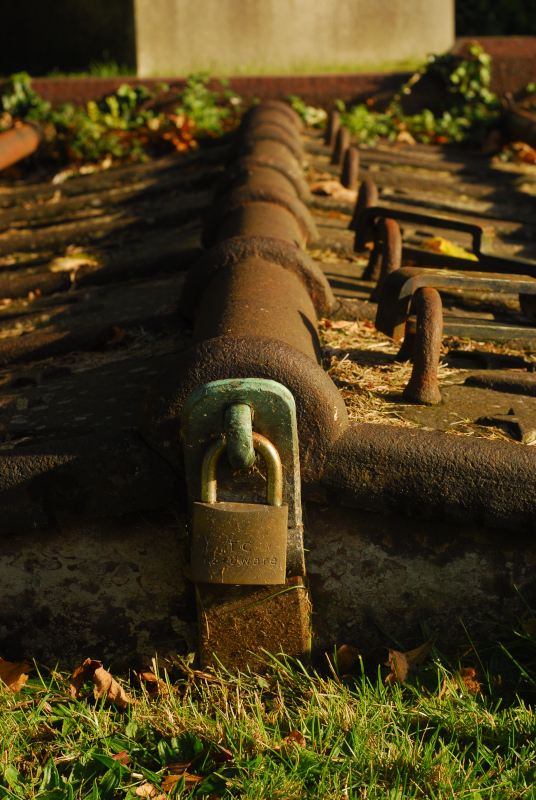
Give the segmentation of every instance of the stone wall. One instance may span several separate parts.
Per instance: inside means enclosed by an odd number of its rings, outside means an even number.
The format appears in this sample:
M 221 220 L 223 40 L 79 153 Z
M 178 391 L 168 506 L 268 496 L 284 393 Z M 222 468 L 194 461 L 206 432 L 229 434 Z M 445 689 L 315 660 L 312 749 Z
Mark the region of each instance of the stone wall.
M 162 75 L 182 75 L 199 69 L 214 73 L 308 71 L 321 71 L 327 69 L 350 69 L 360 66 L 377 67 L 407 60 L 423 60 L 429 52 L 439 53 L 447 50 L 454 43 L 454 0 L 135 0 L 136 33 L 138 71 L 141 76 Z

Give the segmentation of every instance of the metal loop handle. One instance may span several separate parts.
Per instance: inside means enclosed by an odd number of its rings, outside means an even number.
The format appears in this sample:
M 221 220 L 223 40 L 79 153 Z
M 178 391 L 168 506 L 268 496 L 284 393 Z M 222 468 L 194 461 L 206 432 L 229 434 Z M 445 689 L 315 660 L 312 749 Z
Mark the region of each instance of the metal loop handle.
M 282 506 L 283 480 L 282 464 L 277 450 L 269 440 L 260 434 L 252 432 L 254 449 L 259 451 L 265 460 L 267 471 L 267 504 L 275 506 Z M 216 471 L 219 458 L 227 446 L 226 438 L 223 436 L 212 441 L 206 450 L 203 460 L 201 472 L 201 502 L 217 503 L 217 488 Z

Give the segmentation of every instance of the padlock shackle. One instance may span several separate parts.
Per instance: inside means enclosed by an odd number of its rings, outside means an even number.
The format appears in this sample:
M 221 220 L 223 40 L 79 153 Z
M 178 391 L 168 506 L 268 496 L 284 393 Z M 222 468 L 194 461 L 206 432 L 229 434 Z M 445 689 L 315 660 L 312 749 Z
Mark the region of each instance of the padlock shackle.
M 281 460 L 278 452 L 274 445 L 265 437 L 253 431 L 253 447 L 260 452 L 265 461 L 267 472 L 267 504 L 278 507 L 282 505 L 283 483 L 283 473 Z M 220 457 L 227 445 L 224 435 L 215 439 L 211 442 L 206 451 L 203 460 L 201 474 L 201 502 L 212 503 L 217 502 L 217 482 L 216 475 L 217 465 Z

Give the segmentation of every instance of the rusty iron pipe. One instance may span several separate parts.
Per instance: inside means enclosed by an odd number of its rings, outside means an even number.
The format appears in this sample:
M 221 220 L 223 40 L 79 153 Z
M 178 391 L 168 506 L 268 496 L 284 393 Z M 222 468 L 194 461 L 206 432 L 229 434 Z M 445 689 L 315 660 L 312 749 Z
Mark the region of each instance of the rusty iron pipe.
M 263 156 L 251 155 L 242 157 L 229 166 L 218 183 L 215 195 L 217 199 L 232 189 L 247 185 L 258 186 L 269 184 L 275 185 L 284 191 L 294 193 L 306 204 L 310 204 L 312 200 L 308 185 L 300 172 L 287 163 Z
M 292 123 L 299 133 L 303 133 L 304 127 L 302 119 L 296 111 L 287 103 L 277 100 L 265 100 L 261 103 L 256 105 L 252 105 L 244 115 L 241 124 L 248 124 L 250 118 L 260 116 L 268 116 L 271 111 L 275 111 L 286 116 L 285 117 Z
M 361 184 L 349 229 L 355 231 L 357 227 L 357 221 L 362 212 L 365 208 L 375 207 L 378 203 L 379 195 L 377 185 L 370 179 L 365 179 Z M 356 252 L 361 252 L 366 249 L 367 245 L 372 243 L 374 239 L 374 227 L 371 223 L 366 229 L 362 231 L 360 237 L 356 237 L 354 248 Z
M 294 347 L 318 363 L 322 360 L 316 328 L 316 312 L 308 292 L 297 276 L 278 264 L 252 257 L 246 257 L 231 267 L 217 272 L 206 289 L 198 307 L 192 342 L 197 343 L 220 336 L 240 337 L 257 336 L 284 342 Z
M 335 144 L 331 160 L 332 165 L 342 166 L 346 150 L 350 147 L 350 136 L 348 128 L 341 126 L 337 133 Z
M 402 237 L 400 229 L 397 222 L 391 219 L 382 219 L 377 226 L 377 238 L 381 243 L 381 260 L 380 273 L 377 284 L 371 294 L 370 298 L 371 302 L 378 302 L 380 297 L 383 286 L 386 280 L 390 274 L 401 267 L 402 259 Z M 376 241 L 374 247 L 376 250 Z
M 348 147 L 344 155 L 344 156 L 340 181 L 342 186 L 352 191 L 357 191 L 359 172 L 359 150 L 354 147 Z
M 441 403 L 442 399 L 438 384 L 438 378 L 437 374 L 443 333 L 443 319 L 441 297 L 436 289 L 429 287 L 418 289 L 413 298 L 412 305 L 416 313 L 416 334 L 414 344 L 413 360 L 414 364 L 411 377 L 403 393 L 403 399 L 415 403 L 430 405 L 435 405 Z
M 242 132 L 239 131 L 233 145 L 232 154 L 233 158 L 253 152 L 257 143 L 263 141 L 269 141 L 278 143 L 288 150 L 300 167 L 304 164 L 305 160 L 304 150 L 298 134 L 290 135 L 287 131 L 276 125 L 267 123 L 263 123 L 252 129 Z
M 536 454 L 532 447 L 517 447 L 507 442 L 456 436 L 447 433 L 367 423 L 359 424 L 351 423 L 329 450 L 321 476 L 315 480 L 303 474 L 302 493 L 304 498 L 325 504 L 330 503 L 358 508 L 383 514 L 388 513 L 426 519 L 442 519 L 453 524 L 462 523 L 476 524 L 480 536 L 483 528 L 500 528 L 534 535 L 536 531 Z
M 340 126 L 340 112 L 335 109 L 330 113 L 324 141 L 326 145 L 331 149 L 333 149 L 335 145 L 336 139 Z
M 1 134 L 0 132 L 0 171 L 16 163 L 34 153 L 38 148 L 43 138 L 42 133 L 35 123 L 22 123 Z
M 272 183 L 259 186 L 244 185 L 231 191 L 217 200 L 206 216 L 204 222 L 202 240 L 204 246 L 209 247 L 219 241 L 239 235 L 253 235 L 274 236 L 302 246 L 306 243 L 312 243 L 318 240 L 318 233 L 309 209 L 293 194 L 282 191 Z M 272 224 L 274 228 L 270 234 Z

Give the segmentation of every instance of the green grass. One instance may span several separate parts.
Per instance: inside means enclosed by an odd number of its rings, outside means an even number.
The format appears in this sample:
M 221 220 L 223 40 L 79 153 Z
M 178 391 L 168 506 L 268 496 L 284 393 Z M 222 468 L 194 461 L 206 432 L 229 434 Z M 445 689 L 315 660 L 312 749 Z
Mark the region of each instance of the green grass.
M 149 782 L 162 797 L 248 798 L 252 800 L 290 800 L 299 798 L 380 800 L 386 798 L 464 798 L 468 800 L 536 798 L 536 639 L 521 627 L 506 639 L 469 655 L 482 683 L 482 691 L 474 696 L 456 685 L 456 667 L 437 651 L 403 686 L 386 687 L 377 677 L 363 675 L 360 665 L 352 676 L 339 677 L 334 670 L 323 676 L 283 657 L 267 659 L 267 672 L 263 675 L 192 671 L 187 660 L 168 665 L 171 673 L 161 673 L 165 680 L 164 692 L 152 697 L 133 680 L 120 679 L 135 700 L 124 712 L 94 700 L 87 685 L 86 698 L 76 702 L 69 697 L 68 676 L 58 673 L 34 675 L 18 695 L 4 690 L 0 698 L 0 735 L 3 745 L 0 774 L 0 798 L 46 798 L 50 800 L 133 798 L 141 785 Z M 185 771 L 204 780 L 181 778 L 170 791 L 164 777 Z M 293 730 L 302 733 L 305 747 L 283 742 Z
M 223 76 L 227 77 L 243 75 L 286 75 L 340 73 L 354 73 L 399 72 L 413 71 L 419 67 L 422 62 L 417 59 L 408 59 L 403 61 L 386 61 L 375 63 L 369 63 L 351 62 L 339 63 L 307 61 L 301 60 L 284 67 L 275 65 L 265 65 L 253 62 L 231 67 L 227 64 L 215 62 L 202 62 L 192 67 L 189 71 L 194 73 L 201 72 L 208 73 L 213 76 Z M 157 70 L 149 77 L 172 77 L 177 71 L 170 68 Z

